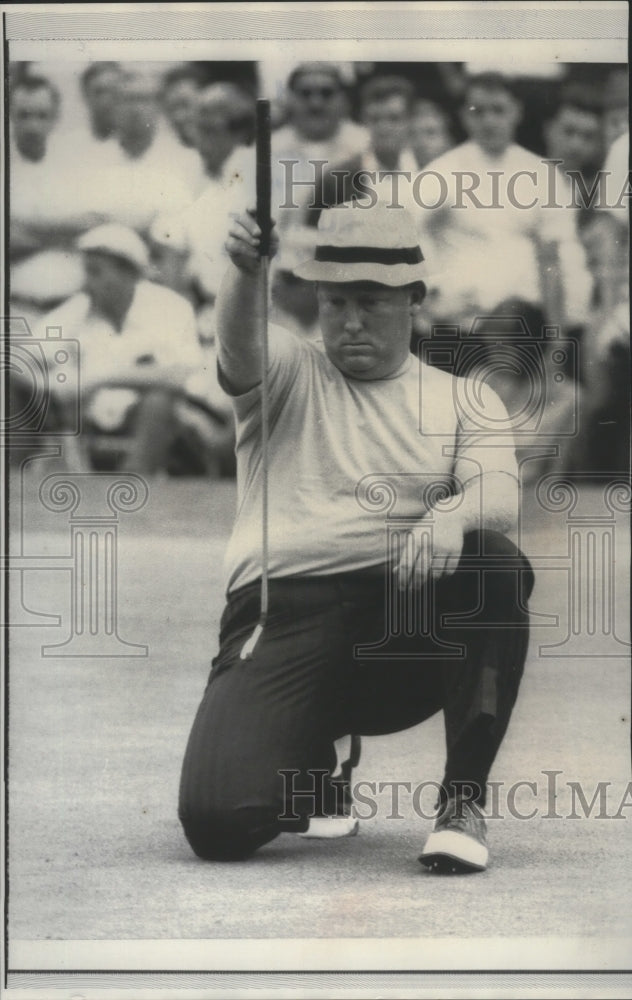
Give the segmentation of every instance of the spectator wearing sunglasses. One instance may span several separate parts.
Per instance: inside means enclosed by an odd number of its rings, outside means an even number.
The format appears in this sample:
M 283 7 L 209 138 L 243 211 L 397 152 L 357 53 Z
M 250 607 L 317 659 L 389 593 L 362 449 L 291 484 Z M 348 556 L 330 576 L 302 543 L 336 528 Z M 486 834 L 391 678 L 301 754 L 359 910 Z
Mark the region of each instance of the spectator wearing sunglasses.
M 272 153 L 275 187 L 274 207 L 291 204 L 304 205 L 309 202 L 311 188 L 300 183 L 313 181 L 315 168 L 312 161 L 324 161 L 330 166 L 342 163 L 364 151 L 369 143 L 368 130 L 349 119 L 347 99 L 340 71 L 336 64 L 320 62 L 301 64 L 290 74 L 287 85 L 288 89 L 290 122 L 274 133 L 272 139 Z M 299 221 L 301 213 L 287 207 L 278 212 L 278 225 L 283 228 Z M 293 183 L 288 196 L 288 170 Z M 285 161 L 295 161 L 290 168 Z

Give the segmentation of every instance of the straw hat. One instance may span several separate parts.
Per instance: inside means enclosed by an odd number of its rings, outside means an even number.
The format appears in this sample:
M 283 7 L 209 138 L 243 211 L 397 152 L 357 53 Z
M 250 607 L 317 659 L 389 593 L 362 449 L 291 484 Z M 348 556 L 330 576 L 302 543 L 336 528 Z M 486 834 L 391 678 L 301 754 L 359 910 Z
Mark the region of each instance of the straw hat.
M 316 247 L 313 257 L 294 268 L 294 272 L 298 277 L 313 281 L 340 282 L 370 281 L 393 287 L 399 287 L 421 281 L 428 277 L 413 218 L 407 210 L 378 203 L 355 201 L 325 209 L 320 214 Z

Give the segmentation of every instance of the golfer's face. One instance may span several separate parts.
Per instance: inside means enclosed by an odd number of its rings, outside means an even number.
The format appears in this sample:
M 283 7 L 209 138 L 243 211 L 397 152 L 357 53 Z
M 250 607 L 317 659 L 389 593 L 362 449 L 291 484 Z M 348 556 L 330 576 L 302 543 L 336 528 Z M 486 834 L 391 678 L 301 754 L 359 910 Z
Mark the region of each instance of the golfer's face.
M 388 377 L 400 367 L 409 353 L 411 318 L 415 307 L 416 295 L 409 289 L 388 287 L 370 282 L 348 283 L 319 283 L 317 289 L 320 323 L 326 352 L 334 365 L 346 376 L 366 380 Z

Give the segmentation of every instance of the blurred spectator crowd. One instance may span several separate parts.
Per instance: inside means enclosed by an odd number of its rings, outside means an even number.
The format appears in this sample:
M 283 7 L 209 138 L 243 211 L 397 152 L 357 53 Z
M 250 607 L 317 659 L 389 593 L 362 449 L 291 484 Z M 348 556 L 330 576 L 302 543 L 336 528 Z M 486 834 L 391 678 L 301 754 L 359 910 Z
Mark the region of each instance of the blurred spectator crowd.
M 527 477 L 547 470 L 607 473 L 627 470 L 629 443 L 628 166 L 628 74 L 625 65 L 558 65 L 550 75 L 505 74 L 454 63 L 322 63 L 296 65 L 280 82 L 272 106 L 273 211 L 282 237 L 271 280 L 272 319 L 306 337 L 318 339 L 314 289 L 293 275 L 294 266 L 314 251 L 320 211 L 327 205 L 370 197 L 402 203 L 414 213 L 429 274 L 424 307 L 410 349 L 458 374 L 483 376 L 497 389 L 512 415 Z M 214 306 L 226 260 L 224 245 L 233 216 L 254 204 L 254 129 L 256 96 L 268 95 L 261 67 L 251 63 L 175 63 L 168 67 L 103 61 L 84 66 L 75 81 L 82 114 L 65 112 L 61 88 L 35 63 L 13 63 L 10 68 L 10 314 L 25 319 L 34 335 L 43 340 L 51 327 L 78 344 L 83 434 L 72 460 L 79 466 L 217 476 L 234 474 L 232 415 L 216 374 Z M 13 412 L 28 406 L 28 381 L 16 370 L 11 387 Z M 62 428 L 68 403 L 59 387 L 46 419 Z

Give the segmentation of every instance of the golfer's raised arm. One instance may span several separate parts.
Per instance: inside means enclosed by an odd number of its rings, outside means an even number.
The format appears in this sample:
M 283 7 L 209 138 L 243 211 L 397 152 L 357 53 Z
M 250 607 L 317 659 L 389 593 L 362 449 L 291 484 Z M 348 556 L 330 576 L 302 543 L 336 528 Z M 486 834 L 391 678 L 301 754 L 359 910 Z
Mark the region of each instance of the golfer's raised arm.
M 219 343 L 219 361 L 222 373 L 233 393 L 242 394 L 261 382 L 261 361 L 264 317 L 262 313 L 261 270 L 261 259 L 259 253 L 259 227 L 250 213 L 244 213 L 233 222 L 226 244 L 230 262 L 219 292 L 217 304 L 217 328 Z M 276 246 L 273 235 L 272 246 Z

